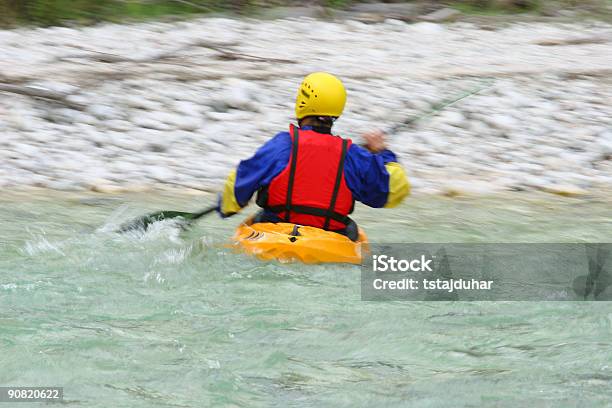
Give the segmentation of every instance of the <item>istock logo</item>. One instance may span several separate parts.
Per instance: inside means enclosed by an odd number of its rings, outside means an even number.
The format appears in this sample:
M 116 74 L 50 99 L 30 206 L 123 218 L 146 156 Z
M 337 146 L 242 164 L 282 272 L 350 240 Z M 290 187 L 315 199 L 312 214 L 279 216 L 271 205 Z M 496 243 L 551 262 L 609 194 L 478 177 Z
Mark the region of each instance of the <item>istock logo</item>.
M 378 272 L 405 272 L 409 271 L 418 272 L 433 272 L 432 268 L 430 265 L 433 261 L 433 259 L 428 259 L 424 254 L 419 258 L 410 260 L 404 259 L 397 259 L 393 256 L 381 255 L 373 255 L 373 271 Z

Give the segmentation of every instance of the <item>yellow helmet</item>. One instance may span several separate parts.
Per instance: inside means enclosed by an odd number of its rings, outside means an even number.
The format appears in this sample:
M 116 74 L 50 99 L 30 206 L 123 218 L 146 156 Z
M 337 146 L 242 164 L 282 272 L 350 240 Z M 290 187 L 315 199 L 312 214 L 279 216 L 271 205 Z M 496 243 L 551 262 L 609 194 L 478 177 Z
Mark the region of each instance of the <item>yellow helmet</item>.
M 297 119 L 301 119 L 308 116 L 324 116 L 339 117 L 343 112 L 346 101 L 346 90 L 342 82 L 337 78 L 329 73 L 321 72 L 317 72 L 306 76 L 299 88 L 295 107 L 295 111 Z

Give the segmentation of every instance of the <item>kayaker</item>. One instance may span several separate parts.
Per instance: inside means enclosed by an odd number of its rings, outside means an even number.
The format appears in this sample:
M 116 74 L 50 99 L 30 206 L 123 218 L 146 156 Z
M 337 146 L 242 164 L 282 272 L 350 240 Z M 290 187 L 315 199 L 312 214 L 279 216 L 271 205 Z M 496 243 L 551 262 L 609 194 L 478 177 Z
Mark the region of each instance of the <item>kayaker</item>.
M 342 82 L 330 73 L 318 72 L 309 75 L 304 79 L 298 91 L 295 109 L 298 126 L 291 125 L 288 132 L 280 132 L 258 149 L 252 158 L 241 161 L 237 168 L 229 174 L 219 201 L 219 213 L 224 217 L 234 215 L 247 205 L 254 193 L 258 192 L 256 203 L 263 209 L 255 217 L 254 222 L 286 222 L 316 227 L 340 233 L 356 241 L 358 234 L 357 224 L 348 216 L 353 210 L 355 200 L 374 208 L 395 207 L 409 194 L 410 186 L 404 171 L 393 152 L 387 149 L 383 132 L 379 131 L 366 132 L 363 136 L 365 143 L 363 147 L 353 144 L 351 140 L 332 135 L 333 124 L 343 112 L 346 101 L 346 91 Z

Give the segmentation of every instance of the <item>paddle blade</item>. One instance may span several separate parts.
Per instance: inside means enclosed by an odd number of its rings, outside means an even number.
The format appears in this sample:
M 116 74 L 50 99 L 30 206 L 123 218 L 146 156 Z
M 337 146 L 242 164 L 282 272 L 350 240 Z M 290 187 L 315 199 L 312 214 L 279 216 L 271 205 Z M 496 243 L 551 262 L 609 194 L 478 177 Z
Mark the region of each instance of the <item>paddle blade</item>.
M 125 232 L 137 230 L 141 230 L 145 231 L 150 225 L 156 222 L 168 219 L 178 218 L 182 218 L 186 220 L 190 220 L 193 219 L 195 214 L 186 212 L 172 211 L 161 211 L 153 213 L 138 218 L 130 222 L 121 225 L 117 232 Z

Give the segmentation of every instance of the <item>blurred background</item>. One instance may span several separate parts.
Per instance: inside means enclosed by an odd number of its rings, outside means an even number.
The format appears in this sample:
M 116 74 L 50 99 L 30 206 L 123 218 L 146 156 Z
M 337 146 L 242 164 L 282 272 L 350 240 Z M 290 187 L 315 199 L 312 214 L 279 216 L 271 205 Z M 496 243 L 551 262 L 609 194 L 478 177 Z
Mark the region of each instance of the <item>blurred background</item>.
M 228 171 L 292 121 L 296 88 L 305 74 L 320 70 L 333 72 L 346 82 L 349 92 L 347 109 L 335 128 L 339 134 L 359 140 L 363 132 L 374 127 L 390 131 L 389 144 L 408 168 L 415 193 L 461 194 L 537 190 L 572 196 L 608 191 L 612 183 L 612 110 L 610 1 L 474 0 L 440 2 L 272 1 L 150 0 L 0 0 L 0 82 L 0 186 L 107 192 L 142 190 L 172 186 L 192 190 L 217 191 Z M 422 118 L 405 127 L 396 126 L 415 117 Z M 448 107 L 445 102 L 470 94 Z
M 105 0 L 101 1 L 85 0 L 1 0 L 0 5 L 0 23 L 7 25 L 11 24 L 28 23 L 40 25 L 68 24 L 72 23 L 89 24 L 104 21 L 120 21 L 129 18 L 138 19 L 188 15 L 217 12 L 232 12 L 244 15 L 260 13 L 266 9 L 283 6 L 296 7 L 326 7 L 338 10 L 346 10 L 357 4 L 364 3 L 377 3 L 373 1 L 343 0 L 309 0 L 305 1 L 287 0 L 230 0 L 226 1 L 214 0 Z M 610 11 L 606 7 L 607 0 L 587 0 L 583 1 L 573 0 L 490 0 L 420 1 L 384 1 L 379 3 L 410 3 L 417 6 L 422 10 L 434 10 L 442 6 L 447 6 L 468 12 L 493 14 L 500 13 L 534 12 L 544 15 L 554 15 L 565 9 L 584 12 L 596 13 Z

